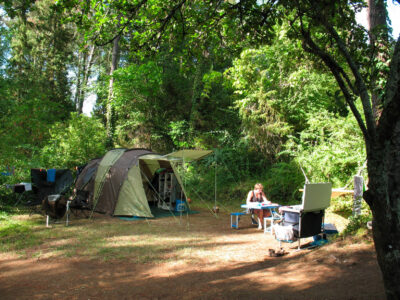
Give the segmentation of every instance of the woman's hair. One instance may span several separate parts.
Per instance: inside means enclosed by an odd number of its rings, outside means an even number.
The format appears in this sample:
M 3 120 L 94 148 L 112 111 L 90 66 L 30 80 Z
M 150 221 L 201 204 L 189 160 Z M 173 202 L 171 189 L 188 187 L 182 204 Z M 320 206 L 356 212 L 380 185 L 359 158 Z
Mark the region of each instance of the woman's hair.
M 254 189 L 259 189 L 263 190 L 263 185 L 260 183 L 256 183 L 254 187 Z

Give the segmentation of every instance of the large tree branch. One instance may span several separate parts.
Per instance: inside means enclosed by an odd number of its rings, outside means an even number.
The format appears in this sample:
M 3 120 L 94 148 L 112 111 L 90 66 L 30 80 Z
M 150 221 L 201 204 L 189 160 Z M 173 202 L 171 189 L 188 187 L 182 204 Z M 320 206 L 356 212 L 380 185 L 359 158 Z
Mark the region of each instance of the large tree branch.
M 157 37 L 157 45 L 159 45 L 162 35 L 163 34 L 166 27 L 169 22 L 173 17 L 177 11 L 180 11 L 181 7 L 185 4 L 186 0 L 182 0 L 181 2 L 176 5 L 171 9 L 166 17 L 162 20 L 161 21 L 161 25 L 158 31 L 154 33 L 150 40 L 152 40 Z
M 368 136 L 368 132 L 363 121 L 361 116 L 354 103 L 354 98 L 349 90 L 348 86 L 348 78 L 343 70 L 340 66 L 328 53 L 324 51 L 315 43 L 311 37 L 309 32 L 305 30 L 303 25 L 301 21 L 301 33 L 303 37 L 303 46 L 304 50 L 315 55 L 319 57 L 331 71 L 335 78 L 352 112 L 355 117 L 357 122 L 366 139 Z M 350 90 L 352 91 L 351 85 Z
M 369 134 L 369 138 L 376 139 L 376 125 L 375 120 L 372 109 L 371 104 L 369 93 L 364 81 L 355 62 L 352 58 L 344 42 L 333 27 L 333 26 L 325 22 L 324 21 L 324 25 L 330 35 L 333 37 L 337 44 L 340 52 L 341 52 L 350 68 L 355 79 L 358 92 L 360 96 L 363 107 L 367 128 Z
M 129 13 L 128 22 L 126 22 L 121 27 L 121 24 L 118 24 L 119 29 L 118 32 L 109 39 L 104 42 L 101 43 L 97 41 L 98 36 L 101 34 L 101 27 L 94 39 L 95 41 L 95 45 L 100 47 L 114 42 L 115 39 L 121 37 L 123 32 L 130 22 L 136 15 L 139 10 L 146 4 L 148 0 L 142 0 L 141 2 L 129 9 Z
M 343 79 L 344 83 L 348 86 L 352 93 L 357 94 L 357 91 L 349 77 L 342 67 L 334 60 L 332 56 L 330 56 L 327 52 L 322 50 L 312 39 L 310 34 L 309 31 L 304 28 L 304 24 L 300 15 L 301 31 L 301 35 L 309 42 L 309 46 L 318 51 L 319 55 L 317 56 L 323 55 L 329 64 L 333 66 L 337 71 Z

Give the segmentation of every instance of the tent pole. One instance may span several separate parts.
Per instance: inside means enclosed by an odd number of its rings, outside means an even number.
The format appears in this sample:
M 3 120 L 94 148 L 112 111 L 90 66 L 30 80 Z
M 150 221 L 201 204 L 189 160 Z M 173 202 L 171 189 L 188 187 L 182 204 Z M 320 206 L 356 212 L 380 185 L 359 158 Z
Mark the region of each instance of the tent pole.
M 186 156 L 182 155 L 183 161 L 182 159 L 183 165 L 184 175 L 184 179 L 183 184 L 185 188 L 186 185 L 186 177 L 185 162 L 185 157 Z M 180 223 L 181 225 L 182 215 L 182 211 L 180 211 Z M 188 203 L 187 198 L 185 202 L 184 202 L 186 206 L 186 210 L 187 212 L 187 207 Z M 182 201 L 183 201 L 182 197 L 181 200 Z
M 218 211 L 217 204 L 217 156 L 216 151 L 214 151 L 215 161 L 215 174 L 214 191 L 215 189 L 214 198 L 214 211 L 217 215 Z

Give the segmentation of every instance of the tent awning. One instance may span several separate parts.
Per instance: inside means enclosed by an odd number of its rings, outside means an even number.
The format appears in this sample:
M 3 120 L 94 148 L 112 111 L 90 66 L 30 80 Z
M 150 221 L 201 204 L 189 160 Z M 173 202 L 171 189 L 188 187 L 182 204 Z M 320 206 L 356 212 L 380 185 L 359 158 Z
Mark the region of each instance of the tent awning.
M 210 150 L 178 150 L 180 151 L 173 152 L 164 156 L 165 157 L 169 159 L 167 160 L 178 161 L 184 161 L 188 162 L 200 159 L 212 153 L 214 151 Z

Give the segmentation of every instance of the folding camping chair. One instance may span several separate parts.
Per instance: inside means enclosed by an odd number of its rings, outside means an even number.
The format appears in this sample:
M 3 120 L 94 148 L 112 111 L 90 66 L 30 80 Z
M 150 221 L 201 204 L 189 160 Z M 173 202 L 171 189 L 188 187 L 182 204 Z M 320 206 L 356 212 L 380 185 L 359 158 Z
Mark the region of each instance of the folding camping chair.
M 31 169 L 31 179 L 33 188 L 35 192 L 35 198 L 31 204 L 32 209 L 36 209 L 40 203 L 41 205 L 41 209 L 46 213 L 47 217 L 46 224 L 48 225 L 49 218 L 57 219 L 65 216 L 59 212 L 63 209 L 69 211 L 69 202 L 64 200 L 66 195 L 74 181 L 71 170 L 67 169 Z M 63 201 L 58 201 L 59 197 L 63 197 Z M 55 206 L 57 209 L 57 213 L 54 213 L 54 208 Z
M 280 208 L 284 218 L 281 223 L 273 225 L 274 226 L 275 236 L 281 247 L 281 242 L 289 242 L 298 241 L 298 249 L 300 249 L 301 238 L 311 237 L 319 234 L 323 232 L 323 224 L 325 210 L 330 204 L 332 185 L 331 183 L 306 183 L 304 187 L 302 199 L 302 204 L 290 207 L 286 207 Z
M 90 193 L 88 191 L 82 190 L 74 190 L 74 194 L 73 195 L 67 203 L 68 207 L 67 212 L 67 216 L 69 215 L 69 211 L 73 213 L 76 217 L 80 215 L 81 215 L 86 218 L 88 218 L 92 209 L 92 207 L 89 202 Z

